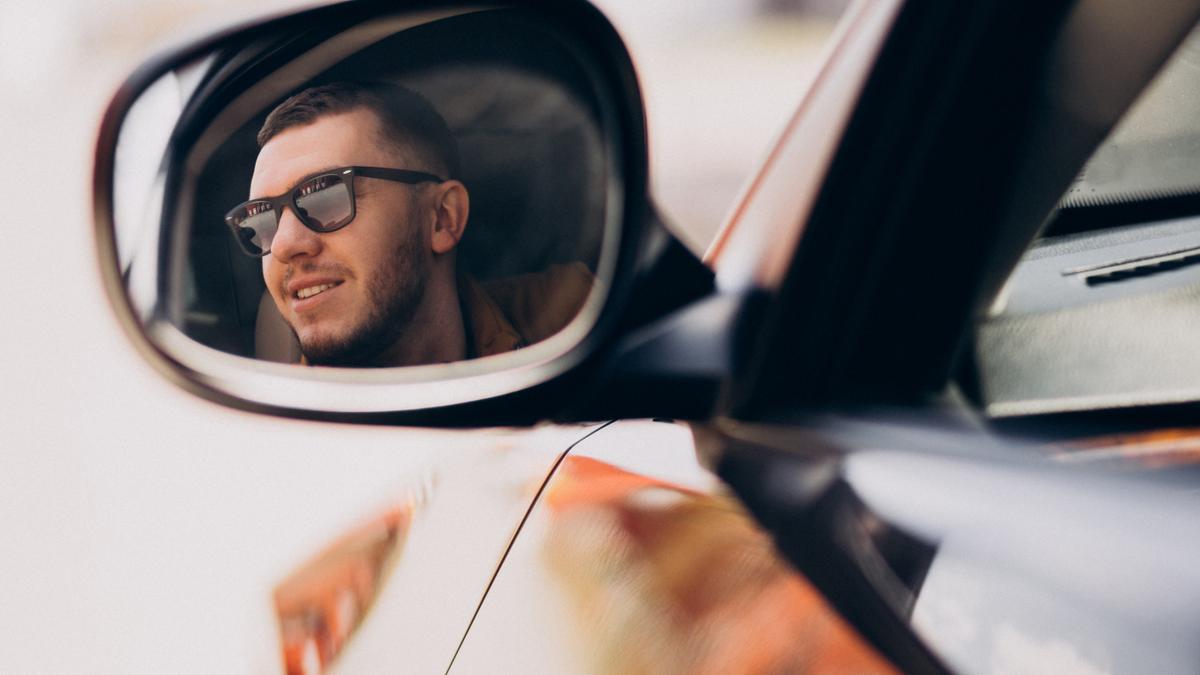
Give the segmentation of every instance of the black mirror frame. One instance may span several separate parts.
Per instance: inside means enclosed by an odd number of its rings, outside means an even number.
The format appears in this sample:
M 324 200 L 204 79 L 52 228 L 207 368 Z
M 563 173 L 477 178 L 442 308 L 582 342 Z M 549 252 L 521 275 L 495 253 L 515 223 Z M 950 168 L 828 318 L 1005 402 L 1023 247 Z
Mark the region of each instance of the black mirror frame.
M 105 292 L 122 327 L 142 356 L 171 381 L 194 394 L 221 404 L 245 410 L 296 418 L 393 424 L 429 424 L 439 426 L 529 425 L 546 419 L 587 419 L 570 394 L 583 389 L 604 363 L 603 355 L 640 310 L 633 291 L 634 283 L 667 252 L 677 256 L 679 245 L 660 225 L 646 195 L 648 178 L 646 130 L 641 96 L 632 62 L 619 36 L 602 13 L 583 0 L 521 0 L 484 5 L 472 4 L 469 9 L 518 8 L 536 13 L 547 25 L 569 39 L 596 79 L 595 85 L 609 105 L 612 142 L 617 145 L 615 169 L 622 178 L 623 197 L 614 273 L 603 305 L 587 335 L 562 358 L 568 363 L 539 383 L 485 398 L 396 409 L 368 391 L 365 398 L 371 402 L 359 409 L 296 408 L 277 405 L 253 397 L 254 383 L 240 393 L 187 366 L 149 338 L 127 296 L 118 261 L 114 216 L 114 160 L 119 131 L 132 105 L 149 86 L 165 74 L 226 44 L 244 39 L 267 26 L 275 30 L 300 32 L 306 27 L 331 24 L 352 25 L 380 16 L 454 9 L 463 3 L 440 1 L 412 3 L 401 9 L 383 0 L 353 0 L 241 23 L 144 62 L 117 90 L 103 116 L 94 157 L 93 210 L 98 259 Z

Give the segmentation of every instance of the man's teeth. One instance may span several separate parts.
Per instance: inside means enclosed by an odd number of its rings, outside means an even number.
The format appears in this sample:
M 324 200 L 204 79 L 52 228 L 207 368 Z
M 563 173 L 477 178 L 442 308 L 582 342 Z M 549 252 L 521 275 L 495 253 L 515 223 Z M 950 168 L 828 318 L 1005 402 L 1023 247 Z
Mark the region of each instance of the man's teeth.
M 323 284 L 316 286 L 308 287 L 300 290 L 296 293 L 297 299 L 306 299 L 316 295 L 334 287 L 336 284 Z

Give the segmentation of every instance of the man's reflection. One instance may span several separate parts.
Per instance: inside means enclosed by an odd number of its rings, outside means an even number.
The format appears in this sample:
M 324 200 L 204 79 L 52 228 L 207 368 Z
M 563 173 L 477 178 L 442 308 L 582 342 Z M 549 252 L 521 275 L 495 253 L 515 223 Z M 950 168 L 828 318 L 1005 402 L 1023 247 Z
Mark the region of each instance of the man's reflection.
M 278 311 L 297 337 L 304 362 L 311 365 L 385 367 L 447 362 L 511 351 L 550 336 L 574 318 L 591 285 L 591 275 L 582 264 L 554 266 L 543 272 L 482 284 L 456 270 L 456 249 L 466 230 L 470 211 L 468 188 L 461 182 L 460 158 L 452 132 L 430 103 L 415 92 L 388 84 L 335 83 L 309 88 L 283 102 L 270 113 L 257 137 L 260 148 L 250 188 L 251 199 L 230 211 L 226 219 L 246 253 L 263 256 L 263 279 Z

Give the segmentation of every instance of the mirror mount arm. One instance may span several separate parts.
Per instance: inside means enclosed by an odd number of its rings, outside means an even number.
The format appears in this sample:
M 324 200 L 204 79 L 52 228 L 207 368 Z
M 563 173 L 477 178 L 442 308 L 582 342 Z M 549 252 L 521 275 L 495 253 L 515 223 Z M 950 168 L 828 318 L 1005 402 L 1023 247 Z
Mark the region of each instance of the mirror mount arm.
M 669 231 L 653 207 L 649 206 L 639 261 L 611 348 L 606 351 L 590 390 L 566 416 L 572 419 L 597 419 L 646 417 L 700 420 L 709 418 L 720 405 L 726 384 L 734 373 L 737 355 L 747 350 L 741 348 L 743 328 L 753 324 L 745 318 L 765 302 L 759 293 L 722 293 L 716 289 L 714 272 Z
M 641 243 L 635 266 L 635 272 L 628 303 L 622 313 L 617 329 L 619 334 L 625 335 L 688 305 L 711 295 L 715 288 L 715 273 L 706 265 L 672 233 L 654 204 L 648 200 L 641 235 Z

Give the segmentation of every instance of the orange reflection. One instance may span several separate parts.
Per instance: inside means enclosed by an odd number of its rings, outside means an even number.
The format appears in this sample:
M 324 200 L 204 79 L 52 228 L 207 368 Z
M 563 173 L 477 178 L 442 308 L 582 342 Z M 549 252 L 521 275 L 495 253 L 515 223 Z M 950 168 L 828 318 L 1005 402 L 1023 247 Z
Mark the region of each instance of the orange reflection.
M 1075 462 L 1121 460 L 1135 463 L 1140 466 L 1153 469 L 1200 463 L 1200 428 L 1179 428 L 1139 433 L 1121 434 L 1085 439 L 1063 444 L 1064 451 L 1056 456 L 1061 460 Z
M 572 457 L 566 458 L 546 495 L 551 517 L 546 553 L 551 568 L 564 580 L 582 621 L 580 627 L 597 660 L 596 671 L 615 673 L 867 673 L 896 671 L 833 611 L 809 582 L 779 557 L 771 542 L 733 499 L 705 495 L 628 472 L 587 457 Z
M 379 589 L 389 560 L 399 553 L 412 520 L 413 505 L 405 504 L 390 509 L 378 517 L 343 536 L 288 577 L 275 589 L 274 600 L 280 626 L 285 667 L 287 675 L 315 675 L 334 659 L 364 617 Z

